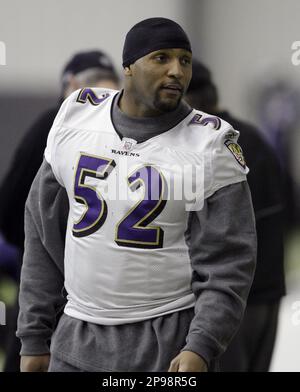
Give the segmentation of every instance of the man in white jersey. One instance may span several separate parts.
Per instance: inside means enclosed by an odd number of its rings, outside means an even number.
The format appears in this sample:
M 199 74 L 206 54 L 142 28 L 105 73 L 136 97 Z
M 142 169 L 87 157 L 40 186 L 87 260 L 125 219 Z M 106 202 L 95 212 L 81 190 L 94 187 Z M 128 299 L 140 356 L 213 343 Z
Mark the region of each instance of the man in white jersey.
M 240 148 L 236 143 L 238 134 L 229 124 L 216 117 L 191 109 L 182 99 L 191 78 L 191 49 L 188 37 L 178 24 L 165 18 L 151 18 L 138 23 L 127 34 L 123 51 L 125 83 L 122 91 L 86 88 L 75 92 L 63 103 L 49 134 L 44 161 L 31 189 L 26 208 L 26 236 L 21 288 L 18 335 L 22 342 L 22 371 L 201 371 L 214 370 L 217 359 L 226 348 L 241 321 L 255 266 L 256 238 L 252 204 L 246 180 L 247 168 Z M 63 308 L 64 312 L 57 325 L 57 313 Z M 188 184 L 197 191 L 185 193 Z M 61 294 L 65 286 L 66 300 Z

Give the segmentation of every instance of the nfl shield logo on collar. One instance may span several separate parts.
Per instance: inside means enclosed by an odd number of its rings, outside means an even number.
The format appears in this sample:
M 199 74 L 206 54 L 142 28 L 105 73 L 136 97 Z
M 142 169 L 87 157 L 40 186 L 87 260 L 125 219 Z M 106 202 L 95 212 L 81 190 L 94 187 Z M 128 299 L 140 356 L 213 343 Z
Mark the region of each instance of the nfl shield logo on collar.
M 129 138 L 123 138 L 122 141 L 122 148 L 126 151 L 128 152 L 132 150 L 137 143 L 137 141 L 133 139 Z

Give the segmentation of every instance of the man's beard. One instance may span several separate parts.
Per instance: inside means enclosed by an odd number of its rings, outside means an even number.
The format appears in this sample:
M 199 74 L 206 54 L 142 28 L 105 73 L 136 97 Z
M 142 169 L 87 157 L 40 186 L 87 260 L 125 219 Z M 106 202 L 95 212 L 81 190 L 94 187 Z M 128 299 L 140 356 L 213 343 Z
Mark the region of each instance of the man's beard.
M 171 100 L 168 102 L 164 102 L 160 97 L 159 93 L 160 91 L 158 90 L 155 95 L 154 101 L 153 103 L 154 107 L 163 113 L 165 113 L 173 111 L 177 109 L 180 104 L 183 94 L 178 97 L 177 101 L 175 100 Z

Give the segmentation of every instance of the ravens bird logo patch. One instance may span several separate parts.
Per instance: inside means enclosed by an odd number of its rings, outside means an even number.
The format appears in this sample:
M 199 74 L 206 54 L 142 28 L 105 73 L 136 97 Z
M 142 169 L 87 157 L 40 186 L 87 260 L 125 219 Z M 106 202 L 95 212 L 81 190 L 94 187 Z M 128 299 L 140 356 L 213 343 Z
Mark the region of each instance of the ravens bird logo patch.
M 229 150 L 235 158 L 240 165 L 245 169 L 246 168 L 246 164 L 242 149 L 238 144 L 233 142 L 230 140 L 226 140 L 224 143 Z

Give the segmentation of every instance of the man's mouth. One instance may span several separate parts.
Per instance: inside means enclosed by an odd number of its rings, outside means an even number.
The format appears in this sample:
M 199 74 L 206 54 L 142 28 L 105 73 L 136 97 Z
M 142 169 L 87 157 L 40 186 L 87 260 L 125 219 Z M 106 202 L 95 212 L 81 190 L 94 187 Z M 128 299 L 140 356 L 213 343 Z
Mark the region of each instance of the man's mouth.
M 166 84 L 161 87 L 164 90 L 172 94 L 181 94 L 183 91 L 183 89 L 181 85 L 173 83 L 168 83 L 170 84 Z

